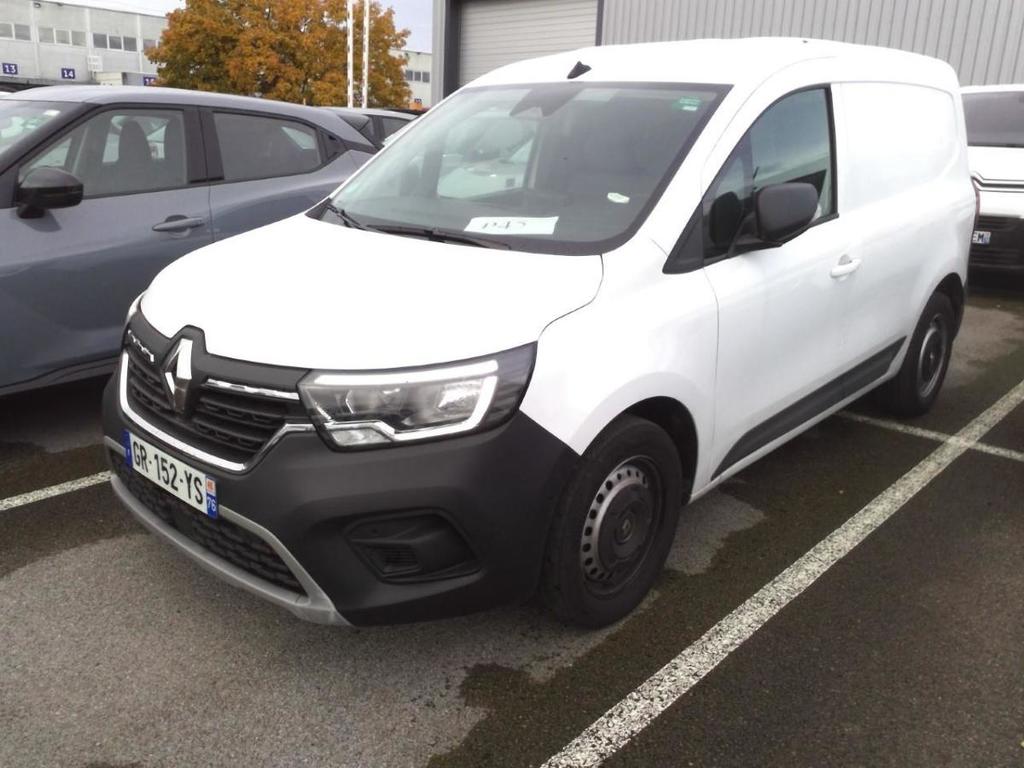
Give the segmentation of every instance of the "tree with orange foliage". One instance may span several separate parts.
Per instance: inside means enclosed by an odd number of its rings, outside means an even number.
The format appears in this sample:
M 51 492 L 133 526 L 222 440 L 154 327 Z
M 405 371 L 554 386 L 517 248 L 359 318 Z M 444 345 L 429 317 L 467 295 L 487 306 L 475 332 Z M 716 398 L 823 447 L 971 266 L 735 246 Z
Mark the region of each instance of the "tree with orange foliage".
M 346 105 L 347 93 L 347 37 L 349 30 L 346 0 L 188 0 L 186 7 L 168 13 L 168 25 L 157 47 L 146 53 L 160 67 L 158 85 L 258 96 L 313 105 Z M 411 94 L 404 77 L 404 61 L 390 54 L 390 49 L 403 49 L 409 30 L 395 30 L 394 10 L 371 1 L 369 106 L 408 106 Z M 358 100 L 362 84 L 363 2 L 357 2 L 354 13 L 355 57 L 354 89 Z

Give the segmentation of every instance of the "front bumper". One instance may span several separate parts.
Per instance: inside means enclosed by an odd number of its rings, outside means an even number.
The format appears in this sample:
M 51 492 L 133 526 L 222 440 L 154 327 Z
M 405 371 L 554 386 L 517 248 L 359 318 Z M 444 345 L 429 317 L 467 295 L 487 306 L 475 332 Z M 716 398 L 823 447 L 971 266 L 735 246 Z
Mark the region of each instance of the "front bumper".
M 117 495 L 145 526 L 227 581 L 288 609 L 301 618 L 326 623 L 378 624 L 417 621 L 457 615 L 528 598 L 536 589 L 552 510 L 579 456 L 521 412 L 498 428 L 483 433 L 429 443 L 347 453 L 332 452 L 315 432 L 285 434 L 256 464 L 243 473 L 228 473 L 169 446 L 131 420 L 120 408 L 117 375 L 105 390 L 103 422 Z M 239 558 L 224 558 L 175 527 L 175 517 L 165 514 L 163 519 L 123 482 L 122 433 L 127 428 L 216 479 L 222 519 L 261 539 L 287 567 L 302 589 L 271 583 Z M 421 562 L 437 552 L 462 559 L 446 568 L 419 575 L 406 571 L 395 576 L 381 571 L 380 562 L 367 555 L 377 540 L 394 543 L 393 531 L 404 528 Z M 155 486 L 147 490 L 171 496 Z
M 971 243 L 969 268 L 991 272 L 1018 273 L 1024 272 L 1024 190 L 1009 192 L 999 192 L 983 189 L 981 193 L 981 203 L 980 214 L 974 230 L 990 232 L 990 242 L 984 245 Z

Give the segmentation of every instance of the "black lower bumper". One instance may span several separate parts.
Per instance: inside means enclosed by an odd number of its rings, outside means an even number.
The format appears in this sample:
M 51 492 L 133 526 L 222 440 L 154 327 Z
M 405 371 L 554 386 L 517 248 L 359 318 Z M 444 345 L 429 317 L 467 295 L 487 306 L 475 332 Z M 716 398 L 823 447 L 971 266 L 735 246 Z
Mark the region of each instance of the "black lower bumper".
M 452 616 L 528 598 L 537 586 L 552 509 L 579 456 L 521 412 L 504 425 L 485 433 L 423 444 L 347 453 L 332 452 L 315 432 L 286 435 L 244 474 L 225 473 L 164 444 L 125 416 L 118 403 L 117 380 L 114 376 L 104 396 L 104 431 L 109 438 L 111 466 L 126 480 L 136 480 L 120 488 L 148 509 L 160 508 L 161 520 L 183 532 L 207 554 L 286 588 L 289 578 L 260 546 L 226 524 L 215 531 L 198 511 L 192 521 L 185 510 L 169 508 L 174 497 L 153 485 L 157 498 L 126 469 L 113 442 L 120 444 L 124 428 L 217 479 L 218 502 L 256 530 L 267 530 L 331 601 L 339 614 L 352 624 L 400 623 Z
M 1024 273 L 1024 218 L 982 215 L 976 224 L 976 231 L 987 232 L 990 238 L 987 244 L 971 244 L 969 264 L 971 269 L 991 272 Z

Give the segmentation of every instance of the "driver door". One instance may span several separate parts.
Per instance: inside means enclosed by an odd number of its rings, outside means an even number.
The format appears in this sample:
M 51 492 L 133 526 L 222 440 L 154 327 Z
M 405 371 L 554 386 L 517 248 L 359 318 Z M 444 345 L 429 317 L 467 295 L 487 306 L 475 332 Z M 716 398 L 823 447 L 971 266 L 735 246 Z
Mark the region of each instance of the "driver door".
M 751 126 L 712 183 L 704 201 L 704 270 L 717 298 L 719 309 L 719 343 L 715 409 L 714 478 L 746 461 L 835 402 L 845 359 L 843 326 L 845 286 L 829 274 L 844 251 L 843 229 L 835 210 L 835 170 L 829 88 L 823 87 L 793 93 L 772 104 Z M 755 194 L 765 186 L 787 182 L 810 182 L 819 192 L 818 210 L 810 226 L 780 246 L 744 250 L 741 237 L 750 231 Z
M 83 182 L 84 198 L 77 206 L 46 211 L 38 218 L 23 218 L 15 207 L 1 211 L 5 254 L 0 266 L 0 326 L 19 330 L 6 341 L 0 373 L 0 387 L 50 376 L 60 370 L 72 375 L 116 357 L 127 308 L 163 267 L 179 257 L 212 241 L 208 187 L 203 181 L 203 158 L 191 149 L 199 144 L 190 135 L 199 127 L 193 111 L 187 107 L 152 107 L 112 108 L 90 115 L 30 156 L 18 170 L 19 183 L 35 168 L 50 166 L 67 171 Z M 203 286 L 196 286 L 197 299 Z

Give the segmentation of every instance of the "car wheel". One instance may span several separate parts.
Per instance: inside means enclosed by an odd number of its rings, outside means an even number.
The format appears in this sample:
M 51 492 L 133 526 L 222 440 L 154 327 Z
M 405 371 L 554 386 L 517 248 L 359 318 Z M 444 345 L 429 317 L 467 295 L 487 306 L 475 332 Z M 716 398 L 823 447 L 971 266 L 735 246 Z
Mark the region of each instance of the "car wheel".
M 542 594 L 547 604 L 561 620 L 585 627 L 602 627 L 626 616 L 643 600 L 661 571 L 673 540 L 682 501 L 682 475 L 679 454 L 666 432 L 648 420 L 624 415 L 605 428 L 582 458 L 581 465 L 568 483 L 558 506 L 549 536 L 542 578 Z
M 934 293 L 930 299 L 916 327 L 904 361 L 896 377 L 884 384 L 877 390 L 876 401 L 894 415 L 901 417 L 919 416 L 929 411 L 937 398 L 947 371 L 951 355 L 955 324 L 954 312 L 949 298 L 942 293 Z

